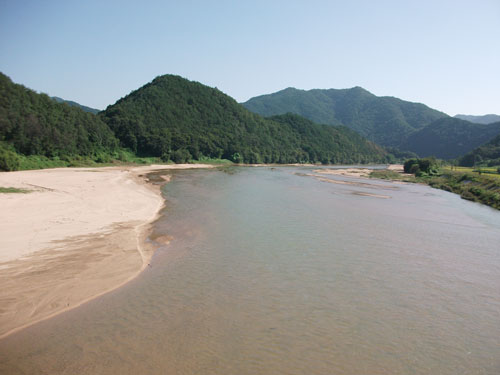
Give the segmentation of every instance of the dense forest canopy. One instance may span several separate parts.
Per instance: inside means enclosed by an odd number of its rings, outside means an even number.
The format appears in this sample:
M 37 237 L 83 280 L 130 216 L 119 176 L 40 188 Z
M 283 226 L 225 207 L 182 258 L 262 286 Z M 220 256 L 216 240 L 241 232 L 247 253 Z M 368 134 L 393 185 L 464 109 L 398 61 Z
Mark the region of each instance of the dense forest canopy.
M 408 149 L 420 155 L 432 155 L 444 159 L 452 159 L 457 158 L 485 143 L 500 133 L 500 123 L 487 125 L 475 124 L 461 119 L 448 117 L 438 120 L 426 127 L 412 134 L 405 142 L 402 146 L 403 149 Z
M 500 123 L 481 125 L 451 117 L 420 104 L 406 102 L 392 97 L 378 97 L 359 87 L 345 90 L 314 90 L 306 91 L 289 88 L 278 93 L 252 99 L 244 104 L 267 115 L 289 109 L 330 125 L 321 125 L 291 112 L 265 117 L 253 113 L 219 90 L 173 75 L 161 76 L 123 98 L 97 115 L 81 110 L 87 108 L 76 103 L 51 98 L 14 83 L 6 76 L 0 73 L 0 157 L 2 170 L 20 167 L 16 155 L 38 155 L 46 158 L 65 159 L 83 156 L 98 161 L 110 160 L 127 148 L 136 155 L 160 158 L 165 161 L 184 162 L 205 157 L 231 160 L 238 163 L 323 163 L 327 164 L 350 163 L 387 162 L 399 156 L 433 155 L 443 158 L 456 158 L 468 152 L 460 161 L 464 166 L 479 163 L 492 165 L 500 161 L 498 138 L 486 143 L 500 133 Z M 380 140 L 384 144 L 397 144 L 398 148 L 388 148 L 390 153 L 362 137 L 358 132 Z M 349 124 L 349 128 L 337 124 Z
M 492 166 L 500 166 L 500 134 L 487 143 L 466 154 L 459 160 L 459 164 L 463 166 L 485 165 Z M 494 126 L 500 127 L 500 122 L 491 125 L 491 126 L 496 125 Z
M 242 104 L 248 109 L 256 113 L 266 116 L 290 112 L 299 114 L 315 122 L 334 125 L 344 125 L 373 141 L 384 146 L 398 147 L 401 143 L 411 132 L 420 129 L 436 120 L 448 116 L 443 113 L 432 109 L 422 104 L 409 102 L 392 97 L 378 97 L 360 87 L 355 87 L 350 89 L 329 89 L 325 90 L 315 89 L 307 91 L 290 88 L 268 95 L 264 95 L 253 98 Z
M 100 110 L 86 106 L 85 106 L 73 101 L 62 99 L 63 98 L 53 96 L 52 99 L 59 103 L 65 103 L 71 106 L 80 108 L 81 109 L 87 112 L 94 113 L 92 114 L 96 114 L 101 111 Z
M 247 110 L 233 99 L 216 89 L 172 75 L 165 75 L 159 77 L 110 106 L 98 115 L 111 127 L 123 146 L 129 148 L 141 155 L 161 156 L 163 160 L 183 162 L 192 158 L 197 159 L 201 156 L 230 159 L 235 162 L 258 163 L 283 163 L 306 162 L 341 163 L 378 162 L 386 160 L 386 153 L 379 147 L 346 129 L 319 125 L 299 117 L 290 115 L 269 119 L 264 118 Z
M 278 114 L 288 112 L 296 113 L 316 122 L 337 125 L 342 124 L 356 131 L 360 134 L 390 149 L 395 153 L 412 152 L 422 157 L 431 156 L 447 159 L 459 157 L 500 133 L 500 128 L 491 123 L 490 128 L 452 117 L 421 104 L 404 101 L 393 97 L 378 97 L 359 87 L 350 89 L 336 90 L 337 89 L 322 90 L 316 89 L 307 91 L 290 88 L 271 94 L 253 98 L 242 104 L 251 111 L 264 115 Z M 492 116 L 486 116 L 480 120 L 485 121 Z
M 45 94 L 39 94 L 19 84 L 15 84 L 4 74 L 0 73 L 0 141 L 9 145 L 18 153 L 26 155 L 42 155 L 48 157 L 59 157 L 79 155 L 93 155 L 103 152 L 111 152 L 117 148 L 118 142 L 113 133 L 101 119 L 92 114 L 66 104 L 58 103 Z
M 347 128 L 316 124 L 297 115 L 287 114 L 269 119 L 248 111 L 233 99 L 216 89 L 172 75 L 161 76 L 125 97 L 97 115 L 82 110 L 80 105 L 57 101 L 44 94 L 39 94 L 13 82 L 2 73 L 0 77 L 0 160 L 0 169 L 34 168 L 55 165 L 74 165 L 73 161 L 83 157 L 96 161 L 108 161 L 121 155 L 126 148 L 137 156 L 160 157 L 163 161 L 184 162 L 204 157 L 228 159 L 238 163 L 351 163 L 384 162 L 390 159 L 386 151 Z M 18 163 L 26 156 L 45 159 L 26 165 Z M 67 160 L 66 164 L 51 164 L 51 160 Z

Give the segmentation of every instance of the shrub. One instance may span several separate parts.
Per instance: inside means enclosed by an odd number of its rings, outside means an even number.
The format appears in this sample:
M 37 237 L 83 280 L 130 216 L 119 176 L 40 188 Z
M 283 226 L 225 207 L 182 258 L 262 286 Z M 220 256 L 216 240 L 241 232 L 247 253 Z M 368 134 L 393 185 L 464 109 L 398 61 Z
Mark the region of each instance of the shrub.
M 12 171 L 19 170 L 20 166 L 20 161 L 18 156 L 15 152 L 5 149 L 0 149 L 0 170 L 7 171 Z
M 180 149 L 175 151 L 172 154 L 172 160 L 177 164 L 181 163 L 185 163 L 191 160 L 193 158 L 187 149 Z

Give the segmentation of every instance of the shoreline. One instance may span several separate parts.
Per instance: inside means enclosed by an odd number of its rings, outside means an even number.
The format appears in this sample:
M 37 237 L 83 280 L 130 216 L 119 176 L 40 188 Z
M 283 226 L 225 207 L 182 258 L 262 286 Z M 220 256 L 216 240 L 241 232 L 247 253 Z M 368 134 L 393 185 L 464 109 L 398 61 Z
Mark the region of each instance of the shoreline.
M 166 201 L 161 194 L 161 186 L 148 181 L 147 175 L 152 172 L 180 169 L 212 168 L 212 165 L 189 164 L 185 165 L 163 165 L 95 168 L 70 168 L 0 173 L 0 186 L 9 186 L 31 190 L 29 194 L 0 194 L 0 204 L 3 208 L 0 213 L 0 220 L 7 224 L 0 228 L 0 281 L 3 287 L 0 291 L 0 340 L 27 327 L 77 307 L 91 300 L 117 289 L 138 276 L 147 266 L 157 247 L 147 241 L 155 221 L 159 218 Z

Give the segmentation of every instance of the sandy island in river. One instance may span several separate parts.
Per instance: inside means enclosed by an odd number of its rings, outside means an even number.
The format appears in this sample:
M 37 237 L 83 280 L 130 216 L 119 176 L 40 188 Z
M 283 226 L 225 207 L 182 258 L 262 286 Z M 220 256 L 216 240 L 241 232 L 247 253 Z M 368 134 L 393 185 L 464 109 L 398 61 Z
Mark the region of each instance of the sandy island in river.
M 158 186 L 147 183 L 143 174 L 159 170 L 212 167 L 207 165 L 163 165 L 138 167 L 82 168 L 68 168 L 0 173 L 0 186 L 27 189 L 29 193 L 0 194 L 0 318 L 0 338 L 27 326 L 79 305 L 91 299 L 117 288 L 133 278 L 147 266 L 154 250 L 146 241 L 152 222 L 157 218 L 164 203 Z

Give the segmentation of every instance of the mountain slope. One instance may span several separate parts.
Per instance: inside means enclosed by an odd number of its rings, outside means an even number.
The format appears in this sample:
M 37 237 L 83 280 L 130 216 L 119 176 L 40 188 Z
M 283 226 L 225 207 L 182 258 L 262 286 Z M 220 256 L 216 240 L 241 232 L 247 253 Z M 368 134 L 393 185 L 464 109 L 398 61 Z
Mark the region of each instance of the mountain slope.
M 93 114 L 97 114 L 100 110 L 85 106 L 73 101 L 67 100 L 57 97 L 53 96 L 55 97 L 50 97 L 54 100 L 59 103 L 65 103 L 71 106 L 80 108 L 81 109 L 86 112 L 89 112 Z
M 491 114 L 480 116 L 469 115 L 457 114 L 457 115 L 453 117 L 468 121 L 469 121 L 473 123 L 484 124 L 489 124 L 493 123 L 498 122 L 500 121 L 500 117 L 499 115 Z
M 101 119 L 94 115 L 77 108 L 56 102 L 46 95 L 37 93 L 21 85 L 13 83 L 8 77 L 0 72 L 0 141 L 14 148 L 17 153 L 28 155 L 40 155 L 50 157 L 57 157 L 82 155 L 86 156 L 95 155 L 101 152 L 108 152 L 116 149 L 118 142 L 113 133 Z
M 266 116 L 290 112 L 299 114 L 315 122 L 336 125 L 342 124 L 354 130 L 373 141 L 385 146 L 399 147 L 409 134 L 426 126 L 440 118 L 449 117 L 445 114 L 432 109 L 422 104 L 409 102 L 391 97 L 378 97 L 359 87 L 339 90 L 333 89 L 324 90 L 316 89 L 307 91 L 290 88 L 272 94 L 255 97 L 242 104 L 248 109 L 256 113 Z
M 434 156 L 445 159 L 451 159 L 459 157 L 479 146 L 487 142 L 500 133 L 500 123 L 486 125 L 476 124 L 455 118 L 450 117 L 438 120 L 418 131 L 410 135 L 406 141 L 402 143 L 401 148 L 407 150 L 417 153 L 420 156 Z
M 459 160 L 459 164 L 463 166 L 472 166 L 477 163 L 480 164 L 486 164 L 492 166 L 500 165 L 500 134 L 494 138 L 485 144 L 484 144 L 465 155 Z M 491 126 L 500 127 L 500 122 L 496 122 L 498 123 L 491 124 Z
M 123 145 L 142 155 L 161 156 L 164 160 L 185 161 L 192 157 L 197 159 L 201 156 L 230 159 L 237 162 L 247 162 L 251 163 L 268 162 L 286 163 L 295 162 L 312 162 L 337 163 L 379 161 L 385 160 L 386 153 L 375 145 L 349 132 L 345 129 L 319 125 L 291 116 L 273 120 L 264 118 L 247 110 L 233 99 L 216 89 L 172 75 L 165 75 L 159 77 L 110 106 L 99 115 L 112 129 Z

